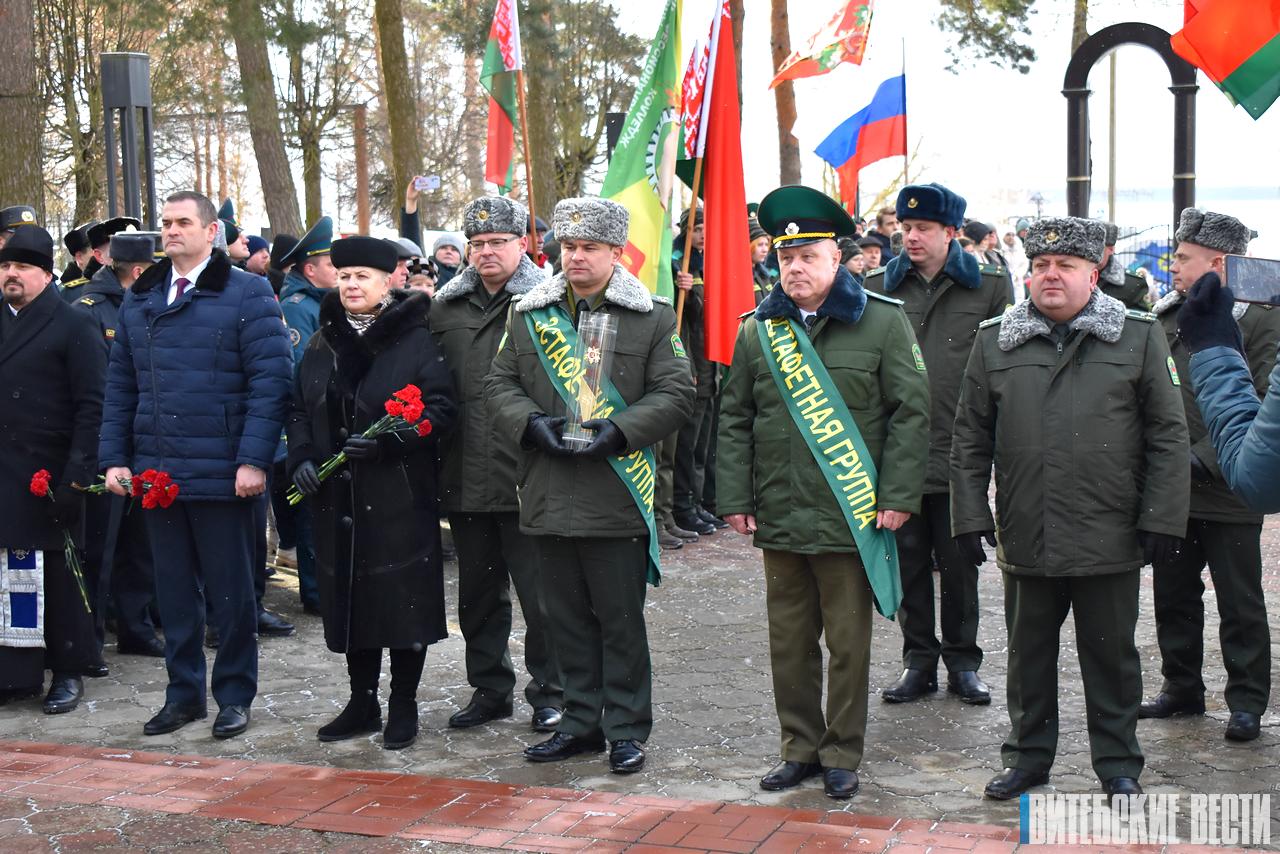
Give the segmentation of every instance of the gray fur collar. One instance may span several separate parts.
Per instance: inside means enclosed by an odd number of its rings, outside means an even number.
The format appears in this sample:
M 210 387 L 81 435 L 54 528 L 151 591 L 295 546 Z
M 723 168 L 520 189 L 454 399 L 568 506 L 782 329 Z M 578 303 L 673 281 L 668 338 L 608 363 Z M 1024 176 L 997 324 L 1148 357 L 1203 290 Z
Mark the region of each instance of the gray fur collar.
M 605 301 L 636 312 L 647 313 L 652 310 L 655 299 L 646 287 L 619 264 L 615 264 L 613 273 L 605 288 L 604 297 Z M 537 284 L 515 303 L 516 310 L 522 312 L 550 306 L 565 298 L 567 285 L 564 274 L 560 273 Z
M 1125 280 L 1126 270 L 1120 262 L 1117 256 L 1113 254 L 1106 265 L 1100 271 L 1099 275 L 1101 280 L 1113 286 L 1119 286 L 1124 284 Z
M 546 278 L 545 272 L 534 264 L 526 254 L 522 254 L 520 263 L 504 287 L 506 291 L 514 296 L 520 296 L 530 291 Z M 476 269 L 472 266 L 468 266 L 456 275 L 446 284 L 438 290 L 434 298 L 442 302 L 446 302 L 469 295 L 482 285 L 482 281 Z
M 1127 310 L 1122 302 L 1095 289 L 1088 302 L 1078 315 L 1069 324 L 1069 328 L 1093 335 L 1106 343 L 1115 343 L 1121 337 Z M 1050 334 L 1053 324 L 1036 309 L 1032 301 L 1028 299 L 1006 309 L 1000 324 L 998 345 L 1002 351 L 1008 352 L 1038 336 Z
M 1169 293 L 1159 299 L 1152 308 L 1152 313 L 1159 316 L 1178 307 L 1185 301 L 1184 294 L 1172 289 Z M 1233 304 L 1232 311 L 1233 318 L 1238 322 L 1249 308 L 1249 304 L 1237 301 Z

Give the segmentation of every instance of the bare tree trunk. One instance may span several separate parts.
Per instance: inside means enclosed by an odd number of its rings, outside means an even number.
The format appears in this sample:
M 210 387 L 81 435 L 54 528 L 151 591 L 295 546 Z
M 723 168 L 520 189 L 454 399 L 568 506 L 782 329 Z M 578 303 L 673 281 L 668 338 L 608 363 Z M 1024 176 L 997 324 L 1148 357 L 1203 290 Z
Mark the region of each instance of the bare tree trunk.
M 44 127 L 44 111 L 38 88 L 35 42 L 35 15 L 32 0 L 6 0 L 0 7 L 0 99 L 5 105 L 5 156 L 0 159 L 0 205 L 26 204 L 35 207 L 40 221 L 44 219 L 43 171 L 41 167 L 41 134 Z
M 206 188 L 208 192 L 212 192 L 214 186 L 213 182 L 214 168 L 211 140 L 212 136 L 211 125 L 210 120 L 206 117 L 203 122 L 204 144 L 204 158 L 205 168 L 204 179 Z M 215 207 L 219 205 L 221 199 L 214 199 Z
M 234 38 L 252 141 L 270 224 L 275 233 L 302 234 L 296 191 L 291 173 L 278 109 L 266 42 L 266 29 L 259 3 L 254 0 L 228 0 L 226 17 Z
M 561 197 L 557 189 L 557 166 L 555 157 L 554 128 L 555 110 L 551 107 L 537 109 L 536 105 L 552 105 L 557 101 L 556 82 L 559 77 L 554 66 L 556 43 L 553 15 L 553 4 L 547 0 L 532 0 L 529 5 L 531 26 L 525 26 L 523 45 L 525 52 L 525 81 L 527 88 L 529 149 L 532 160 L 534 195 L 539 211 L 550 211 Z M 517 137 L 517 154 L 521 152 Z M 527 191 L 520 196 L 527 200 Z M 523 171 L 517 166 L 517 176 Z
M 1073 54 L 1088 37 L 1087 22 L 1089 0 L 1074 0 L 1074 8 L 1071 44 L 1071 50 Z
M 391 145 L 391 161 L 393 184 L 398 194 L 403 193 L 411 178 L 421 171 L 421 155 L 417 137 L 418 127 L 416 107 L 404 42 L 405 25 L 401 0 L 375 0 L 374 5 L 378 38 L 383 100 L 386 108 Z
M 216 125 L 218 156 L 217 165 L 218 187 L 218 202 L 229 197 L 228 185 L 226 125 L 223 99 L 219 98 L 215 107 L 217 114 Z
M 307 225 L 315 224 L 322 215 L 321 170 L 321 156 L 319 139 L 306 135 L 299 139 L 302 156 L 302 176 L 304 188 L 305 212 Z
M 480 95 L 482 90 L 479 81 L 480 58 L 475 55 L 465 54 L 462 126 L 464 170 L 470 194 L 473 198 L 485 195 L 484 178 L 483 144 L 487 133 L 487 118 L 484 111 L 486 99 Z
M 194 173 L 194 188 L 196 192 L 205 193 L 205 187 L 203 181 L 203 162 L 201 150 L 201 142 L 196 117 L 189 118 L 189 124 L 192 146 Z
M 784 185 L 801 183 L 801 174 L 799 144 L 792 131 L 797 115 L 793 85 L 792 81 L 788 80 L 781 83 L 774 89 L 778 128 L 780 181 Z M 791 53 L 787 0 L 771 0 L 771 52 L 775 73 Z

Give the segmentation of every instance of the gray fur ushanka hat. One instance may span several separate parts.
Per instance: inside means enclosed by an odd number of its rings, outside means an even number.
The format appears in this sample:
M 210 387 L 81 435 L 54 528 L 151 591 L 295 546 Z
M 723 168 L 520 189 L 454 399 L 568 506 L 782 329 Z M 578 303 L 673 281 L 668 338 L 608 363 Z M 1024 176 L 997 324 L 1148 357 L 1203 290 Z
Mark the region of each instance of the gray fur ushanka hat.
M 1175 237 L 1175 242 L 1188 242 L 1228 254 L 1242 255 L 1246 253 L 1252 234 L 1251 230 L 1239 220 L 1231 216 L 1192 208 L 1187 208 L 1182 211 Z
M 1028 259 L 1047 254 L 1076 256 L 1095 264 L 1100 262 L 1104 253 L 1106 226 L 1100 221 L 1076 217 L 1041 218 L 1030 225 L 1024 241 L 1024 248 Z
M 484 196 L 475 199 L 466 206 L 463 216 L 463 232 L 467 238 L 484 233 L 523 235 L 528 233 L 528 208 L 518 201 L 503 197 Z
M 596 241 L 615 246 L 625 246 L 628 240 L 629 214 L 624 206 L 612 200 L 592 197 L 580 197 L 561 200 L 555 207 L 553 214 L 553 226 L 557 240 L 575 240 Z

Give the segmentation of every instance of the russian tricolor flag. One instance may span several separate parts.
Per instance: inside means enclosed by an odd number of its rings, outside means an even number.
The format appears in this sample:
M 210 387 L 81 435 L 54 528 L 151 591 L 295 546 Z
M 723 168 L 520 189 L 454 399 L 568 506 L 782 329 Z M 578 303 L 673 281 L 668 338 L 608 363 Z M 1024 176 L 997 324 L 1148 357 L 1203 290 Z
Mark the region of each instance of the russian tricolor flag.
M 816 153 L 835 168 L 840 180 L 841 201 L 853 213 L 857 205 L 858 172 L 866 165 L 891 156 L 907 156 L 906 133 L 906 107 L 905 74 L 889 78 L 879 86 L 870 104 L 842 123 L 825 138 L 816 149 Z

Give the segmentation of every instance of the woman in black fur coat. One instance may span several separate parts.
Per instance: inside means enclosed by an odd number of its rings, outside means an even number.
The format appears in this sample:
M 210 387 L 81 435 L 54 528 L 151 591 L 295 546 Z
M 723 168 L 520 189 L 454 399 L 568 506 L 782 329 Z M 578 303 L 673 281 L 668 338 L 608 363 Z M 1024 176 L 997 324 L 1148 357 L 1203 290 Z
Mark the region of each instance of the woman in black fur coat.
M 338 284 L 321 302 L 319 331 L 313 337 L 298 368 L 287 430 L 289 469 L 293 483 L 312 500 L 321 610 L 327 647 L 346 656 L 351 688 L 350 700 L 338 717 L 318 730 L 320 741 L 336 741 L 379 730 L 382 722 L 377 692 L 383 649 L 390 649 L 391 683 L 383 747 L 396 750 L 412 744 L 417 732 L 416 694 L 428 645 L 446 637 L 437 483 L 437 439 L 454 425 L 457 404 L 450 373 L 426 326 L 431 302 L 424 293 L 389 289 L 388 280 L 398 258 L 388 243 L 365 236 L 334 241 L 330 255 L 339 272 Z M 359 435 L 384 414 L 384 403 L 409 383 L 421 389 L 425 417 L 433 427 L 425 438 L 411 429 L 366 440 Z M 317 468 L 340 449 L 350 460 L 322 482 Z

